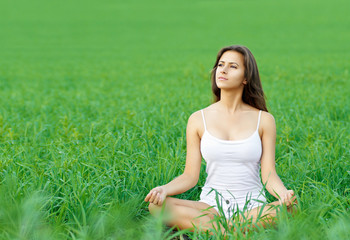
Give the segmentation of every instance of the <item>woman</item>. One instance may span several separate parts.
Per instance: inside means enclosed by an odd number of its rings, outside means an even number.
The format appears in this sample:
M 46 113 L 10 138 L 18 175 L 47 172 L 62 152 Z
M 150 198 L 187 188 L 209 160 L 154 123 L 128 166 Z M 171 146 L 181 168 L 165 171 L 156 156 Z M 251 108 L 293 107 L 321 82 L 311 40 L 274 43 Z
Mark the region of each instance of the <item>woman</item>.
M 211 75 L 212 87 L 216 102 L 202 110 L 196 112 L 191 115 L 188 121 L 186 136 L 187 140 L 187 153 L 184 173 L 167 184 L 152 189 L 144 199 L 149 203 L 149 210 L 152 215 L 158 215 L 163 208 L 170 215 L 166 222 L 170 226 L 176 226 L 181 229 L 193 229 L 193 225 L 205 231 L 218 226 L 211 220 L 221 212 L 228 220 L 239 212 L 243 212 L 246 218 L 258 223 L 260 215 L 265 215 L 264 219 L 271 222 L 276 215 L 276 208 L 270 207 L 283 204 L 290 208 L 296 201 L 293 190 L 287 190 L 276 173 L 275 166 L 275 150 L 276 130 L 274 118 L 267 110 L 256 61 L 248 48 L 237 45 L 222 48 L 219 52 Z M 201 193 L 199 202 L 174 198 L 168 196 L 180 194 L 190 189 L 196 185 L 199 178 L 202 155 L 207 163 L 207 178 Z M 264 196 L 262 182 L 269 193 L 276 197 L 278 201 L 267 204 Z M 259 174 L 261 168 L 261 181 Z

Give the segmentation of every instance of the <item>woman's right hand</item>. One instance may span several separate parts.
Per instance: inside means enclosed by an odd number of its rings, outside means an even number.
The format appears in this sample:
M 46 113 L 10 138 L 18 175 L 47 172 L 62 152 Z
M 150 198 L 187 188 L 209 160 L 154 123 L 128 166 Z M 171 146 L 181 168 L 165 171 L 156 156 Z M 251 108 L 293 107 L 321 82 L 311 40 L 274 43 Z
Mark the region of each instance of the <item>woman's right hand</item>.
M 279 200 L 280 201 L 280 205 L 286 205 L 288 208 L 294 206 L 292 205 L 298 204 L 297 199 L 295 195 L 293 190 L 287 190 L 281 197 Z
M 145 202 L 149 202 L 154 204 L 157 205 L 162 205 L 167 196 L 167 194 L 163 186 L 160 186 L 153 188 L 147 195 L 144 200 Z

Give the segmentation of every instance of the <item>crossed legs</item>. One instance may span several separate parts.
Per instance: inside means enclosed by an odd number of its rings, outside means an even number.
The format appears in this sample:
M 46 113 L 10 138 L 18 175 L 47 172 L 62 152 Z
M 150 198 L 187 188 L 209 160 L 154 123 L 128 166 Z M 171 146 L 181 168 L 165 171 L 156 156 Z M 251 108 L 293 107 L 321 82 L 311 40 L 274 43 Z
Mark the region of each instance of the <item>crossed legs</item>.
M 217 211 L 206 203 L 196 201 L 186 200 L 169 197 L 167 197 L 162 207 L 151 203 L 149 205 L 149 211 L 154 216 L 158 216 L 161 214 L 162 208 L 164 208 L 165 222 L 168 226 L 175 226 L 181 229 L 189 229 L 190 231 L 194 231 L 194 225 L 201 230 L 206 231 L 214 228 L 217 229 L 219 227 L 223 234 L 225 230 L 214 221 L 212 221 L 215 216 L 219 215 Z M 248 220 L 252 223 L 262 227 L 266 227 L 274 224 L 277 213 L 276 207 L 280 205 L 279 201 L 275 201 L 264 206 L 257 207 L 245 213 L 244 217 L 240 217 L 240 220 Z M 292 212 L 293 208 L 288 209 L 288 211 Z M 230 221 L 229 226 L 234 225 Z

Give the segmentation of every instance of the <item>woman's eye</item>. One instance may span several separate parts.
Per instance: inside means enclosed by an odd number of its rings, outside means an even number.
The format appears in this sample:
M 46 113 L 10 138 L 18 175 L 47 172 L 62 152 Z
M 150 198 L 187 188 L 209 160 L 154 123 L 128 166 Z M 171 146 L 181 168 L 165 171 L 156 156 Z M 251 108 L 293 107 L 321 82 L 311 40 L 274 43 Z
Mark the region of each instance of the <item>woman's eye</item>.
M 224 65 L 222 64 L 218 64 L 218 67 L 222 67 Z
M 238 68 L 234 65 L 231 65 L 231 68 L 236 68 L 234 69 Z

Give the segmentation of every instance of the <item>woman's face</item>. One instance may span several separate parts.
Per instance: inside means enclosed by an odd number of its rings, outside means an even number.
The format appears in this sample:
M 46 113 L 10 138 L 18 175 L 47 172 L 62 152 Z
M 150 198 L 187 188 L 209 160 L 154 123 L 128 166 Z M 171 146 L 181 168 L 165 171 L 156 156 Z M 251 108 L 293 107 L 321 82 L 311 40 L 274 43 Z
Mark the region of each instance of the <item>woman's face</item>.
M 216 83 L 219 89 L 226 89 L 243 88 L 247 82 L 244 76 L 244 70 L 245 72 L 244 63 L 244 57 L 241 53 L 234 51 L 230 50 L 223 53 L 218 63 L 216 71 Z

